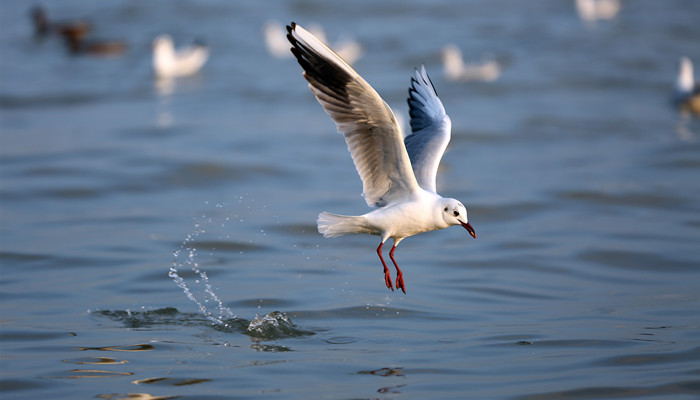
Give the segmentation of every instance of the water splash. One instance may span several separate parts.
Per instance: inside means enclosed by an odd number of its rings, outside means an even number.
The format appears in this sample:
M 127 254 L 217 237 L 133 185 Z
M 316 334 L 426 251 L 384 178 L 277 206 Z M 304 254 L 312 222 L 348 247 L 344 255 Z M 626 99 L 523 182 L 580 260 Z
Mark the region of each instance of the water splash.
M 252 321 L 242 318 L 237 318 L 225 320 L 220 323 L 212 323 L 211 318 L 200 312 L 183 312 L 171 307 L 157 309 L 143 309 L 138 311 L 118 310 L 99 310 L 91 311 L 90 314 L 96 317 L 105 317 L 123 324 L 130 329 L 149 330 L 159 326 L 174 326 L 197 327 L 208 326 L 221 333 L 238 333 L 246 335 L 255 343 L 270 341 L 287 338 L 301 337 L 315 335 L 314 331 L 303 329 L 295 325 L 286 313 L 275 311 L 263 316 L 256 315 Z
M 196 237 L 206 232 L 199 223 L 195 223 L 195 230 L 192 234 L 188 234 L 181 244 L 179 249 L 173 252 L 174 260 L 169 270 L 168 276 L 180 287 L 188 298 L 196 304 L 200 312 L 209 320 L 215 324 L 230 327 L 227 321 L 236 319 L 236 315 L 227 307 L 224 306 L 220 298 L 216 295 L 205 271 L 202 270 L 196 260 L 197 254 L 197 250 L 192 243 Z M 186 281 L 178 274 L 178 267 L 188 267 L 201 278 L 194 283 L 203 285 L 204 298 L 202 302 L 195 296 L 188 286 Z M 214 314 L 204 304 L 211 302 L 216 305 Z M 187 254 L 185 260 L 179 263 L 179 260 L 183 254 Z
M 174 260 L 170 267 L 168 276 L 182 289 L 188 299 L 195 303 L 199 311 L 216 329 L 226 331 L 239 331 L 257 340 L 273 340 L 286 337 L 294 337 L 312 335 L 315 333 L 297 328 L 284 312 L 274 311 L 262 317 L 258 315 L 250 322 L 236 316 L 222 301 L 216 294 L 206 272 L 202 269 L 197 261 L 198 254 L 195 245 L 197 237 L 206 233 L 205 226 L 216 226 L 216 222 L 212 218 L 202 215 L 200 220 L 195 223 L 195 229 L 193 233 L 187 235 L 178 249 L 173 252 Z M 178 269 L 190 268 L 199 278 L 194 283 L 202 288 L 201 300 L 188 285 L 184 278 L 179 275 Z M 218 224 L 218 229 L 224 229 L 227 222 L 231 221 L 230 217 L 226 216 L 223 223 Z M 206 306 L 212 302 L 215 306 L 213 312 Z M 236 220 L 243 223 L 243 218 L 237 215 L 233 215 Z M 216 204 L 216 208 L 224 208 L 225 204 Z M 141 314 L 135 319 L 139 320 L 148 314 Z M 265 231 L 260 228 L 260 234 L 266 236 Z M 133 320 L 131 313 L 127 312 L 127 317 Z M 239 198 L 240 204 L 243 198 Z M 226 239 L 230 239 L 227 234 Z
M 296 336 L 299 332 L 294 326 L 290 318 L 285 313 L 274 311 L 262 317 L 258 315 L 250 322 L 247 329 L 247 333 L 253 337 L 262 338 L 274 338 Z

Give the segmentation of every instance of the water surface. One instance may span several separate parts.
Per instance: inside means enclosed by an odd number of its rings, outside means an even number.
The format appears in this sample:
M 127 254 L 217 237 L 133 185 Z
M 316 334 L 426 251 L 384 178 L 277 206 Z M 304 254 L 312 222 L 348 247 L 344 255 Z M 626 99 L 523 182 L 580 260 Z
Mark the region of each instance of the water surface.
M 239 4 L 215 0 L 204 2 L 47 1 L 43 4 L 55 19 L 90 18 L 96 37 L 126 39 L 130 49 L 119 58 L 69 56 L 57 38 L 35 39 L 29 24 L 27 2 L 7 1 L 0 4 L 0 291 L 2 397 L 17 399 L 135 398 L 504 399 L 691 399 L 700 396 L 700 245 L 700 122 L 679 115 L 669 104 L 679 56 L 686 55 L 700 64 L 700 2 L 639 0 L 626 2 L 616 19 L 589 24 L 579 20 L 572 1 L 356 2 L 344 4 L 304 1 Z M 310 93 L 294 60 L 272 59 L 262 44 L 262 25 L 269 19 L 323 24 L 330 39 L 351 35 L 362 43 L 365 55 L 354 65 L 397 112 L 407 115 L 405 99 L 412 69 L 424 63 L 453 122 L 453 137 L 437 178 L 440 193 L 463 200 L 479 237 L 475 240 L 459 227 L 407 238 L 395 252 L 404 272 L 407 294 L 387 291 L 376 252 L 377 237 L 361 236 L 325 239 L 315 231 L 318 212 L 366 213 L 359 180 L 341 137 Z M 203 37 L 213 54 L 201 74 L 162 85 L 150 71 L 150 40 L 165 31 L 179 44 Z M 489 54 L 507 62 L 497 82 L 453 83 L 442 76 L 440 50 L 446 43 L 456 43 L 473 62 Z M 173 267 L 201 308 L 168 276 Z

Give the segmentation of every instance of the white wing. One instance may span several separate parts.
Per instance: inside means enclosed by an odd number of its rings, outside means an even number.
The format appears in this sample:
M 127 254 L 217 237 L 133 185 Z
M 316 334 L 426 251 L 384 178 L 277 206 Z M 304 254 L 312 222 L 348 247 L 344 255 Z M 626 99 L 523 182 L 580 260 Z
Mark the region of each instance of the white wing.
M 402 134 L 391 109 L 367 82 L 333 51 L 300 26 L 293 23 L 287 27 L 288 33 L 287 37 L 293 46 L 291 50 L 304 70 L 304 76 L 309 83 L 309 87 L 325 110 L 336 123 L 338 131 L 343 134 L 357 170 L 363 182 L 363 194 L 368 205 L 380 207 L 398 200 L 408 198 L 419 192 L 420 188 L 412 171 L 409 157 L 402 139 Z
M 443 154 L 449 142 L 451 133 L 451 122 L 423 66 L 420 70 L 416 69 L 409 88 L 409 96 L 408 101 L 411 127 L 412 133 L 405 138 L 405 145 L 409 155 L 414 173 L 419 185 L 425 190 L 436 192 L 436 177 L 439 164 Z
M 175 62 L 179 70 L 183 72 L 183 74 L 193 74 L 200 70 L 209 58 L 209 50 L 207 46 L 200 44 L 195 44 L 179 49 L 175 54 Z

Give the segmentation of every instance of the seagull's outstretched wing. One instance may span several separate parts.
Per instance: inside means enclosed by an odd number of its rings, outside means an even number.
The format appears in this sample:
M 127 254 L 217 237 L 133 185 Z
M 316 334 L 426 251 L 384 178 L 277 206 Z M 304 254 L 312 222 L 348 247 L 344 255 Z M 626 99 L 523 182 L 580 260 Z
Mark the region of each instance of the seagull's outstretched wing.
M 209 48 L 205 45 L 196 43 L 185 47 L 184 47 L 176 51 L 175 56 L 176 60 L 182 67 L 184 69 L 195 71 L 199 70 L 206 62 L 209 56 Z
M 333 51 L 303 28 L 292 22 L 291 26 L 287 26 L 288 33 L 287 37 L 293 46 L 291 50 L 304 70 L 304 75 L 312 92 L 325 110 L 336 123 L 338 131 L 343 134 L 357 170 L 363 182 L 363 194 L 368 205 L 381 207 L 396 200 L 408 198 L 420 190 L 410 164 L 410 160 L 403 142 L 400 128 L 392 111 L 371 86 Z
M 418 183 L 425 190 L 436 192 L 436 175 L 441 158 L 450 140 L 451 122 L 438 96 L 434 87 L 423 66 L 420 70 L 416 69 L 411 80 L 408 100 L 411 127 L 412 133 L 405 138 L 405 145 L 410 158 L 413 170 Z

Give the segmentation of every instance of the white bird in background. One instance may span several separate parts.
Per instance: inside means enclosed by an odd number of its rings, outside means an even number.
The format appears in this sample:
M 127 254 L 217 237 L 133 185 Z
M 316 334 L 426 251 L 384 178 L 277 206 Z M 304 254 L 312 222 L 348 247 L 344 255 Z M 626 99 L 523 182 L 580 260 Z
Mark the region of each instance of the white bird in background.
M 395 248 L 404 238 L 423 232 L 461 225 L 475 238 L 475 232 L 468 220 L 466 207 L 456 199 L 444 198 L 436 193 L 436 175 L 440 160 L 448 144 L 451 133 L 451 122 L 424 68 L 416 69 L 411 79 L 408 101 L 412 133 L 404 139 L 401 130 L 391 109 L 370 85 L 339 56 L 306 30 L 293 22 L 287 28 L 287 37 L 293 46 L 291 50 L 301 66 L 312 93 L 336 124 L 339 132 L 343 134 L 357 170 L 363 183 L 363 195 L 368 205 L 377 209 L 361 216 L 346 216 L 323 212 L 317 217 L 318 231 L 328 238 L 353 233 L 364 233 L 382 236 L 377 252 L 382 263 L 386 286 L 393 290 L 391 276 L 382 255 L 382 246 L 390 237 L 394 240 L 389 254 L 397 273 L 396 286 L 405 292 L 403 275 L 394 257 Z
M 289 42 L 285 40 L 286 31 L 281 23 L 272 20 L 265 23 L 263 27 L 263 31 L 267 50 L 273 57 L 282 59 L 293 57 L 289 50 Z M 349 64 L 354 64 L 362 56 L 363 50 L 361 44 L 351 38 L 342 36 L 331 46 L 335 52 Z M 314 24 L 309 26 L 308 31 L 320 41 L 327 44 L 326 34 L 320 25 Z
M 679 72 L 676 81 L 674 96 L 674 103 L 682 110 L 688 110 L 696 114 L 700 115 L 700 84 L 696 83 L 694 77 L 693 64 L 690 58 L 683 56 L 680 59 Z
M 175 50 L 171 36 L 163 34 L 155 38 L 153 42 L 153 67 L 157 76 L 163 78 L 172 78 L 190 75 L 194 74 L 199 71 L 209 58 L 209 49 L 205 45 L 195 44 Z
M 362 47 L 359 42 L 356 41 L 349 37 L 342 36 L 334 42 L 332 47 L 337 54 L 347 63 L 351 65 L 361 58 L 363 51 Z
M 469 64 L 465 64 L 460 50 L 456 45 L 449 44 L 442 49 L 443 67 L 444 73 L 448 80 L 457 81 L 479 81 L 492 82 L 499 78 L 502 71 L 502 66 L 497 60 L 493 59 L 486 60 L 477 64 L 473 63 Z
M 614 18 L 619 12 L 621 8 L 621 4 L 620 0 L 576 0 L 576 8 L 579 16 L 583 21 L 591 23 L 600 20 L 608 20 Z
M 263 26 L 263 33 L 267 50 L 269 54 L 276 58 L 283 59 L 288 58 L 292 58 L 289 43 L 285 38 L 286 33 L 284 25 L 274 20 L 268 20 Z M 324 31 L 317 25 L 309 25 L 309 31 L 321 40 L 326 41 Z

